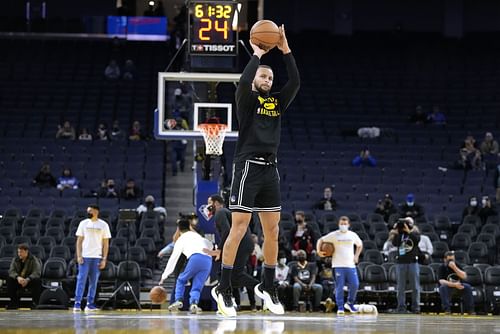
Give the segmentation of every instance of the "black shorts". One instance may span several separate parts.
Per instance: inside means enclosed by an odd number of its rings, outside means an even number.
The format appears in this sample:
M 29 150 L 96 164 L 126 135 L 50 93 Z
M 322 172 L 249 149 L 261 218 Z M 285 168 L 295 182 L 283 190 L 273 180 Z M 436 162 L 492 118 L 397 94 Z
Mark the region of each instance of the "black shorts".
M 229 209 L 233 211 L 246 212 L 277 212 L 281 211 L 280 187 L 280 179 L 276 164 L 258 160 L 245 160 L 247 161 L 237 162 L 233 165 L 233 173 L 229 203 Z

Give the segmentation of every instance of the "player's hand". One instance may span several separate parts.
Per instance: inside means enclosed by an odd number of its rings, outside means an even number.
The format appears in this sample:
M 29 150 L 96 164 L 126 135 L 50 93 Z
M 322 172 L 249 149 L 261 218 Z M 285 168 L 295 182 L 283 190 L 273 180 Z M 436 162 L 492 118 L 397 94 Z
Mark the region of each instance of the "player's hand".
M 164 279 L 161 279 L 158 284 L 160 286 L 162 286 L 164 282 Z
M 319 255 L 321 257 L 326 257 L 326 252 L 322 251 L 317 251 L 317 255 Z
M 106 260 L 104 259 L 102 259 L 99 264 L 99 269 L 101 270 L 105 268 L 106 266 Z
M 78 257 L 77 262 L 78 260 L 78 264 L 82 264 L 80 265 L 84 264 L 84 260 L 83 257 Z
M 354 259 L 355 264 L 358 264 L 359 262 L 359 257 L 360 256 L 356 255 L 355 254 Z
M 279 43 L 277 45 L 278 49 L 284 54 L 287 54 L 291 52 L 290 48 L 289 47 L 288 42 L 286 37 L 284 24 L 283 24 L 279 27 L 280 35 L 281 35 Z
M 261 48 L 257 45 L 252 43 L 251 40 L 249 42 L 254 52 L 254 56 L 255 54 L 259 59 L 270 50 L 267 49 L 263 49 Z
M 215 261 L 218 261 L 220 257 L 221 252 L 220 249 L 215 250 L 211 250 L 206 248 L 203 248 L 203 252 L 211 256 L 213 256 L 215 257 Z

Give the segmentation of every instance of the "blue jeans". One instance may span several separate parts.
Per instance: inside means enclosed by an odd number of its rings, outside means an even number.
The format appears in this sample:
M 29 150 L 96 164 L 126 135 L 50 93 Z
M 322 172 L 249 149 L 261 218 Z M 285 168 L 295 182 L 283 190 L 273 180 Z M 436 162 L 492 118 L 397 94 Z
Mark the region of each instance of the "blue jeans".
M 78 271 L 75 296 L 75 303 L 81 303 L 87 280 L 88 278 L 89 284 L 87 298 L 87 304 L 94 304 L 97 287 L 98 280 L 100 275 L 99 264 L 101 260 L 100 258 L 84 258 L 84 263 L 78 265 Z
M 450 311 L 450 304 L 451 294 L 458 293 L 462 296 L 464 304 L 464 311 L 469 313 L 474 311 L 474 305 L 471 285 L 467 283 L 460 283 L 464 286 L 464 290 L 459 290 L 455 288 L 449 287 L 446 285 L 440 285 L 439 290 L 441 300 L 441 304 L 444 311 Z
M 356 268 L 341 267 L 339 268 L 334 268 L 335 272 L 336 287 L 335 290 L 335 298 L 339 309 L 342 310 L 344 305 L 344 287 L 347 283 L 348 291 L 348 303 L 353 304 L 355 303 L 356 296 L 359 285 L 359 281 L 357 272 Z
M 415 312 L 420 311 L 420 290 L 419 263 L 410 263 L 408 264 L 396 264 L 397 282 L 397 292 L 398 310 L 406 310 L 406 300 L 405 296 L 406 286 L 406 281 L 409 280 L 409 287 L 412 292 L 412 311 Z
M 212 264 L 212 258 L 206 255 L 195 253 L 190 257 L 184 270 L 177 279 L 175 289 L 175 300 L 182 300 L 184 295 L 185 285 L 193 277 L 190 293 L 190 304 L 197 304 L 199 301 L 202 288 L 210 273 Z

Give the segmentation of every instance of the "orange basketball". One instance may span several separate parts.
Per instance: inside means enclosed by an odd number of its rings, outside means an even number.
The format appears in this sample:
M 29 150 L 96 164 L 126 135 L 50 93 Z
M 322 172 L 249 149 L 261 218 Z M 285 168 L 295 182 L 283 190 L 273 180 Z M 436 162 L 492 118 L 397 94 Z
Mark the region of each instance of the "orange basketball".
M 251 29 L 250 34 L 250 39 L 252 43 L 258 46 L 262 49 L 268 50 L 273 48 L 277 45 L 280 40 L 281 36 L 278 26 L 273 22 L 269 20 L 260 20 L 255 23 Z
M 149 295 L 151 300 L 153 304 L 161 304 L 165 302 L 167 297 L 167 293 L 165 289 L 163 287 L 159 286 L 156 286 L 152 288 Z
M 333 254 L 335 250 L 334 245 L 331 243 L 327 242 L 323 242 L 321 247 L 321 251 L 326 253 L 326 257 L 331 257 Z

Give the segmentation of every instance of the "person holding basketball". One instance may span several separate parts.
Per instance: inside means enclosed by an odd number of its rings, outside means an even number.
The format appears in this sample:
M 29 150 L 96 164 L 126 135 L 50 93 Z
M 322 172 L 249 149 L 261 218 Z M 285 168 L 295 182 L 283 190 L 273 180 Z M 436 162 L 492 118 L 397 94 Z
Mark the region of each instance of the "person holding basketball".
M 328 242 L 333 244 L 335 250 L 332 257 L 332 267 L 334 268 L 336 285 L 335 290 L 335 296 L 338 307 L 337 314 L 343 316 L 346 310 L 352 313 L 357 313 L 358 309 L 354 306 L 357 292 L 359 285 L 359 280 L 357 272 L 356 265 L 359 261 L 359 257 L 363 249 L 363 245 L 362 241 L 356 233 L 349 230 L 350 222 L 348 216 L 341 216 L 338 223 L 339 229 L 324 236 L 319 239 L 316 246 L 317 254 L 321 257 L 325 257 L 326 253 L 322 249 L 323 243 Z M 344 305 L 344 286 L 346 283 L 348 287 L 348 301 Z M 355 252 L 353 246 L 356 246 Z
M 440 282 L 439 292 L 441 300 L 441 304 L 442 308 L 446 314 L 451 314 L 450 304 L 451 294 L 459 294 L 462 296 L 464 303 L 464 309 L 466 313 L 470 314 L 474 313 L 474 305 L 471 285 L 462 281 L 466 279 L 467 275 L 457 263 L 456 264 L 454 251 L 447 251 L 444 256 L 444 263 L 439 269 L 438 273 L 439 275 L 439 284 Z
M 253 212 L 258 212 L 264 235 L 264 275 L 263 283 L 257 285 L 254 290 L 257 296 L 264 300 L 264 307 L 276 314 L 284 314 L 284 309 L 278 298 L 278 294 L 274 282 L 278 251 L 278 237 L 281 206 L 280 199 L 280 179 L 277 167 L 277 152 L 280 141 L 281 117 L 296 96 L 300 86 L 299 73 L 285 34 L 284 26 L 280 26 L 280 39 L 276 47 L 282 52 L 288 75 L 288 81 L 279 93 L 271 93 L 274 76 L 273 71 L 269 66 L 260 65 L 260 58 L 270 50 L 265 50 L 250 42 L 254 52 L 252 57 L 242 73 L 236 93 L 237 115 L 240 127 L 235 153 L 229 208 L 232 212 L 232 226 L 223 248 L 221 279 L 219 285 L 214 288 L 212 295 L 217 302 L 219 312 L 225 316 L 237 316 L 231 293 L 231 277 L 236 254 L 241 240 L 246 233 Z

